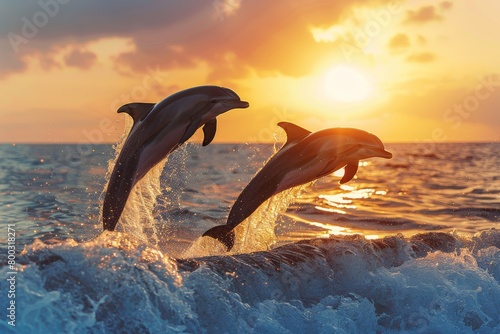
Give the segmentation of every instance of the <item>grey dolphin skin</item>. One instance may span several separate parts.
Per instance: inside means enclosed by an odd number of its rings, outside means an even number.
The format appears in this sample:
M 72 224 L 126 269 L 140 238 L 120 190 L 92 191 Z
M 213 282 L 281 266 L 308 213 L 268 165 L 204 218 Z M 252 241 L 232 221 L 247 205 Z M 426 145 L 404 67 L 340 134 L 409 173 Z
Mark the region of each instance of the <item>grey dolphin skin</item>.
M 313 133 L 294 124 L 282 122 L 277 125 L 284 129 L 287 135 L 287 142 L 266 164 L 254 177 L 241 193 L 232 207 L 226 224 L 214 227 L 206 231 L 203 235 L 212 237 L 223 243 L 229 251 L 234 246 L 234 228 L 249 216 L 265 201 L 274 195 L 292 187 L 307 183 L 345 167 L 345 172 L 340 182 L 342 184 L 352 179 L 357 172 L 359 160 L 373 157 L 392 158 L 392 154 L 386 151 L 380 139 L 374 135 L 359 129 L 349 128 L 333 128 L 323 130 Z
M 204 137 L 203 146 L 208 145 L 214 138 L 216 131 L 216 116 L 235 108 L 247 108 L 249 103 L 241 100 L 237 94 L 230 89 L 216 86 L 200 86 L 187 89 L 176 93 L 157 103 L 130 103 L 119 108 L 117 113 L 126 112 L 133 118 L 134 123 L 119 155 L 109 181 L 103 204 L 103 230 L 114 230 L 133 187 L 149 170 L 161 161 L 170 153 L 190 138 L 199 127 L 203 126 Z

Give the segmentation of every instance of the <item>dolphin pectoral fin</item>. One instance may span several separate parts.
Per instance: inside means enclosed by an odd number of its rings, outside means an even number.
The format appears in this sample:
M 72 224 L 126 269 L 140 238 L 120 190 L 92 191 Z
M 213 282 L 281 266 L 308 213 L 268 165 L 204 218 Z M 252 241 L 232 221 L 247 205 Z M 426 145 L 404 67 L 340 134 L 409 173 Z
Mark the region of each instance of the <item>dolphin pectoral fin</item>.
M 118 114 L 124 112 L 128 114 L 133 118 L 134 122 L 134 124 L 138 121 L 144 118 L 152 109 L 155 105 L 155 103 L 130 103 L 122 106 L 117 110 Z
M 215 117 L 214 119 L 206 123 L 203 128 L 204 135 L 204 139 L 202 145 L 202 146 L 206 146 L 211 143 L 215 135 L 217 126 L 217 121 Z
M 180 138 L 179 144 L 182 144 L 190 138 L 196 131 L 200 126 L 201 124 L 202 118 L 203 117 L 199 116 L 190 123 L 181 139 Z
M 223 244 L 224 244 L 228 252 L 234 246 L 235 234 L 233 230 L 233 226 L 229 225 L 225 224 L 227 225 L 222 225 L 216 226 L 206 231 L 202 236 L 209 236 L 219 241 Z
M 277 124 L 277 125 L 281 127 L 286 132 L 287 136 L 287 141 L 283 147 L 291 143 L 301 139 L 311 134 L 311 132 L 303 128 L 292 123 L 286 122 L 281 122 Z
M 340 181 L 340 184 L 343 184 L 351 180 L 355 175 L 358 169 L 359 160 L 354 162 L 348 163 L 345 168 L 345 172 L 344 175 Z

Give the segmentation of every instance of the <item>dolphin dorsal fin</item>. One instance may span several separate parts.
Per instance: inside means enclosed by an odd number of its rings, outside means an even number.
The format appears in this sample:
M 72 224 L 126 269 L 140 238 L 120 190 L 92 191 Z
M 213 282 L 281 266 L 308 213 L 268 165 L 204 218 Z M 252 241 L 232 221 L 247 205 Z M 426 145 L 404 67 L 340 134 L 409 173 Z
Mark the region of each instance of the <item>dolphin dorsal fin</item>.
M 124 105 L 119 108 L 117 112 L 120 113 L 124 112 L 128 114 L 133 118 L 134 122 L 134 124 L 145 117 L 151 110 L 155 105 L 155 103 L 130 103 Z
M 309 135 L 311 132 L 299 126 L 292 123 L 286 122 L 281 122 L 277 124 L 277 125 L 281 127 L 286 132 L 287 136 L 287 141 L 283 147 L 291 143 L 301 139 Z

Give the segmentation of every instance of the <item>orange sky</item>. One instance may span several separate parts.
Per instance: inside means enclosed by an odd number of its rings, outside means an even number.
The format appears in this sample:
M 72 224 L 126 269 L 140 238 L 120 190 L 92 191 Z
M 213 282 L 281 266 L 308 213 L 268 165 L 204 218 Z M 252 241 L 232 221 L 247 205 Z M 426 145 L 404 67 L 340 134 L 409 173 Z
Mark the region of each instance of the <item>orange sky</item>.
M 220 116 L 215 142 L 261 142 L 274 141 L 275 134 L 283 135 L 275 124 L 280 121 L 291 121 L 312 131 L 339 126 L 357 127 L 374 133 L 385 142 L 454 141 L 500 141 L 500 45 L 498 41 L 500 2 L 494 0 L 474 1 L 331 1 L 197 0 L 175 1 L 92 1 L 43 0 L 29 4 L 0 0 L 0 143 L 38 142 L 59 143 L 116 142 L 122 134 L 126 114 L 116 114 L 118 106 L 131 102 L 156 102 L 176 91 L 193 86 L 215 84 L 231 88 L 250 104 L 250 108 L 233 110 Z M 199 132 L 192 140 L 201 141 Z

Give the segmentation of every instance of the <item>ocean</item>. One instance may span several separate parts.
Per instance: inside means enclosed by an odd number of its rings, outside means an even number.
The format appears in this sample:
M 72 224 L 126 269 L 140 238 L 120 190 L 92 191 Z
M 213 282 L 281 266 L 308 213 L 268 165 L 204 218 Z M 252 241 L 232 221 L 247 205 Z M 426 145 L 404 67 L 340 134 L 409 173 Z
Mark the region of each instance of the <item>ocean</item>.
M 166 164 L 155 168 L 134 188 L 117 231 L 102 233 L 100 213 L 105 186 L 119 145 L 0 145 L 0 241 L 1 333 L 489 333 L 500 333 L 500 143 L 385 144 L 394 157 L 389 160 L 373 158 L 362 162 L 355 178 L 342 186 L 338 184 L 343 171 L 324 177 L 311 184 L 289 190 L 268 200 L 243 224 L 236 229 L 236 244 L 230 255 L 213 239 L 200 237 L 208 228 L 224 223 L 231 206 L 243 188 L 279 146 L 271 144 L 210 144 L 207 148 L 190 142 L 170 155 Z

